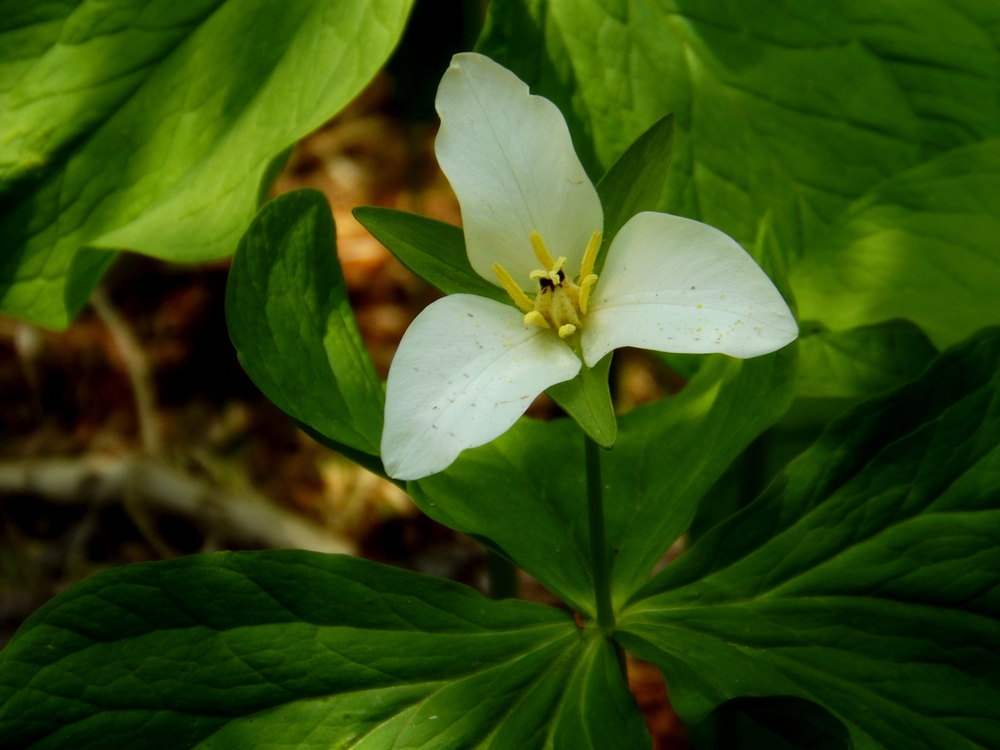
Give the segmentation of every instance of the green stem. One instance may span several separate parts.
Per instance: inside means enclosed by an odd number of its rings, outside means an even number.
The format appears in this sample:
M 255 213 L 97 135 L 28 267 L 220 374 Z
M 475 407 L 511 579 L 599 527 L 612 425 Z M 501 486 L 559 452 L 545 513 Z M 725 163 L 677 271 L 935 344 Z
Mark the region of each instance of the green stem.
M 598 627 L 607 633 L 615 627 L 615 620 L 611 602 L 610 575 L 606 545 L 603 502 L 603 491 L 600 461 L 600 446 L 588 436 L 584 434 L 586 465 L 588 505 L 589 513 L 589 531 Z

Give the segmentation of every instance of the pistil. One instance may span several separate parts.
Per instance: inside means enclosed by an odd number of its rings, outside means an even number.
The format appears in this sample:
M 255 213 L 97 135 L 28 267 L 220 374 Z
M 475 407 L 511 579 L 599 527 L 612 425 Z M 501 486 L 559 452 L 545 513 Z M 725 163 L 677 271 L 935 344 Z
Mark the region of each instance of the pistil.
M 518 307 L 526 313 L 524 319 L 525 325 L 537 325 L 542 328 L 554 328 L 562 339 L 572 337 L 583 325 L 583 319 L 587 311 L 590 292 L 598 278 L 593 270 L 602 237 L 602 232 L 595 232 L 588 243 L 581 266 L 580 274 L 576 282 L 567 276 L 563 268 L 567 259 L 561 256 L 557 259 L 553 259 L 539 233 L 534 230 L 529 236 L 534 253 L 544 268 L 531 272 L 530 278 L 539 282 L 539 288 L 534 300 L 530 299 L 505 269 L 497 263 L 493 263 L 493 269 L 500 282 Z

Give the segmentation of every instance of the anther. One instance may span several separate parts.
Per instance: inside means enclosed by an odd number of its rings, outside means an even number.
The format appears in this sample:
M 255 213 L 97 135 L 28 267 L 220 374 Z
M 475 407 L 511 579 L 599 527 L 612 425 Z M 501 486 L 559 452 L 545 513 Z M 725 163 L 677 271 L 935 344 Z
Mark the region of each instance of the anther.
M 492 269 L 502 285 L 514 302 L 522 311 L 527 312 L 533 310 L 534 304 L 521 289 L 507 271 L 498 263 L 493 263 Z
M 558 331 L 560 338 L 566 338 L 570 336 L 575 333 L 577 329 L 575 325 L 571 324 L 565 324 L 560 327 Z
M 534 324 L 546 329 L 550 328 L 549 323 L 541 313 L 533 309 L 524 316 L 524 321 L 525 325 L 529 325 Z
M 532 231 L 529 237 L 536 256 L 546 271 L 551 271 L 555 264 L 540 235 L 537 231 Z
M 600 248 L 602 240 L 602 232 L 595 232 L 592 236 L 588 244 L 582 261 L 580 277 L 582 287 L 582 280 L 587 278 L 592 274 L 596 260 L 597 254 Z
M 598 279 L 596 274 L 591 273 L 581 279 L 578 303 L 581 313 L 586 314 L 589 301 L 589 294 L 591 289 Z

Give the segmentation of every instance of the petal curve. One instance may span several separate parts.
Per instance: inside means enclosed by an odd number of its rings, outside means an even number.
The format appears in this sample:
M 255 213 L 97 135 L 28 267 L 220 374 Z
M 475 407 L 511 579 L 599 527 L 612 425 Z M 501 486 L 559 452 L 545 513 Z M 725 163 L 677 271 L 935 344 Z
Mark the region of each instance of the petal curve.
M 756 357 L 776 350 L 793 341 L 799 333 L 793 314 L 769 278 L 737 242 L 717 229 L 697 221 L 658 212 L 642 212 L 628 221 L 613 241 L 584 326 L 582 342 L 585 361 L 591 366 L 613 349 L 625 346 L 680 353 L 721 353 L 740 358 Z
M 603 211 L 597 193 L 576 155 L 565 119 L 550 100 L 529 94 L 528 86 L 508 70 L 479 53 L 456 54 L 439 85 L 435 105 L 442 121 L 435 143 L 436 156 L 459 200 L 470 263 L 480 275 L 497 285 L 491 264 L 499 261 L 525 291 L 535 291 L 537 286 L 528 276 L 539 267 L 529 239 L 532 230 L 539 232 L 553 258 L 568 257 L 567 268 L 575 277 L 591 234 L 603 229 Z
M 524 324 L 522 314 L 508 305 L 474 295 L 456 294 L 438 300 L 421 312 L 405 333 L 391 365 L 387 384 L 385 416 L 381 447 L 383 463 L 388 474 L 397 479 L 417 479 L 446 469 L 464 449 L 483 445 L 507 431 L 527 409 L 534 397 L 550 386 L 574 378 L 581 366 L 579 358 L 551 332 Z

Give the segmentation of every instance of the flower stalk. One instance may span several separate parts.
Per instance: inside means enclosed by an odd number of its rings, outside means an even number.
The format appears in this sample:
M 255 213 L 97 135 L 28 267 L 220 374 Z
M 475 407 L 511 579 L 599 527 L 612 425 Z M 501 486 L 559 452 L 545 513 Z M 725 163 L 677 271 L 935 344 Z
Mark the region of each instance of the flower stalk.
M 601 458 L 599 445 L 584 433 L 589 519 L 589 531 L 598 627 L 607 634 L 615 627 L 615 619 L 612 607 L 610 584 L 610 570 L 608 562 L 603 502 L 603 489 L 600 464 Z

